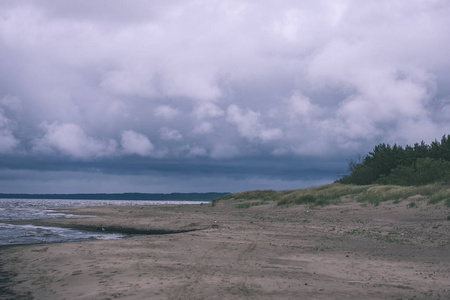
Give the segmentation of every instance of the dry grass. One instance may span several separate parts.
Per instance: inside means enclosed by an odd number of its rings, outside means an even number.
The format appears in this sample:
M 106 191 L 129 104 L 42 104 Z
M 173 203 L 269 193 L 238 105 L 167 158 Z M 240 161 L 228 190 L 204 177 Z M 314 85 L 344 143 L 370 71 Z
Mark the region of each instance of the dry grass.
M 229 199 L 234 199 L 240 202 L 236 207 L 243 208 L 247 208 L 272 202 L 276 202 L 278 206 L 287 205 L 306 204 L 310 206 L 321 206 L 333 204 L 338 204 L 345 199 L 355 200 L 362 203 L 369 203 L 376 206 L 382 202 L 389 201 L 399 202 L 412 196 L 420 195 L 428 199 L 428 204 L 435 204 L 445 200 L 445 204 L 450 207 L 450 185 L 446 184 L 432 184 L 420 186 L 369 185 L 350 185 L 335 183 L 304 189 L 280 191 L 270 190 L 258 190 L 226 195 L 213 201 L 213 206 L 217 201 Z

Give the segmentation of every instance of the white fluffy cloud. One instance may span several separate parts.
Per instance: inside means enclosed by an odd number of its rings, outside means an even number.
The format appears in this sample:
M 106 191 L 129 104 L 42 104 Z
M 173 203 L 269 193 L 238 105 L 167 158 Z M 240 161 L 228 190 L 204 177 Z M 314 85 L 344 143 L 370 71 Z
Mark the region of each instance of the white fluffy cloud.
M 199 119 L 215 118 L 220 117 L 224 115 L 224 111 L 216 104 L 209 102 L 200 102 L 194 109 L 194 115 Z
M 285 100 L 288 106 L 288 111 L 287 115 L 289 115 L 294 118 L 300 118 L 305 121 L 317 118 L 321 110 L 319 106 L 310 102 L 312 100 L 298 92 L 294 92 L 292 96 Z
M 277 128 L 265 128 L 261 120 L 261 114 L 249 109 L 245 111 L 241 110 L 237 105 L 231 105 L 227 110 L 227 121 L 235 125 L 242 136 L 251 139 L 259 139 L 263 141 L 269 141 L 274 139 L 278 139 L 282 137 L 282 131 Z
M 144 135 L 130 130 L 124 130 L 121 135 L 121 144 L 123 151 L 127 154 L 136 154 L 142 156 L 146 156 L 150 155 L 154 147 L 150 140 Z
M 97 140 L 87 135 L 81 127 L 75 124 L 69 123 L 64 124 L 53 123 L 49 124 L 43 124 L 44 135 L 34 141 L 34 151 L 48 153 L 57 152 L 72 157 L 85 159 L 94 157 L 94 158 L 114 155 L 117 147 L 117 142 L 113 140 Z

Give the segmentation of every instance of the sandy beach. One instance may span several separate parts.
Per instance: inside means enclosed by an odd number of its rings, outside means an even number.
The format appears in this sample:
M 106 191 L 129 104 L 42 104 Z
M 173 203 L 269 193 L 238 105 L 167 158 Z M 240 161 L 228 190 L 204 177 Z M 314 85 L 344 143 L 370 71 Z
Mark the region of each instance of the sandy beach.
M 54 244 L 4 246 L 0 248 L 0 279 L 1 299 L 450 299 L 450 210 L 441 204 L 429 205 L 417 198 L 415 207 L 408 207 L 406 200 L 399 203 L 385 202 L 376 207 L 353 202 L 313 208 L 302 205 L 285 207 L 269 204 L 242 209 L 236 208 L 236 200 L 219 201 L 217 205 L 147 206 L 113 206 L 69 209 L 71 213 L 96 215 L 92 218 L 48 220 L 32 221 L 37 225 L 62 226 L 147 234 L 124 239 Z

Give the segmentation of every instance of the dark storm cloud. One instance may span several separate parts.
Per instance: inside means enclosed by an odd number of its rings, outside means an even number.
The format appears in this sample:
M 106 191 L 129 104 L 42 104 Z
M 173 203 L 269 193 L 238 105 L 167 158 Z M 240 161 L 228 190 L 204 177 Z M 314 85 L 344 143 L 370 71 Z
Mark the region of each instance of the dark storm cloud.
M 79 191 L 96 193 L 105 191 L 114 192 L 132 191 L 149 192 L 193 192 L 222 191 L 233 192 L 259 188 L 290 189 L 316 185 L 331 182 L 340 176 L 344 165 L 341 160 L 325 159 L 318 160 L 302 158 L 284 159 L 258 158 L 234 160 L 204 160 L 198 159 L 184 160 L 147 160 L 140 158 L 87 162 L 59 160 L 51 157 L 25 160 L 11 157 L 0 162 L 4 169 L 0 173 L 0 189 L 4 192 L 14 192 L 21 191 L 25 187 L 28 192 L 39 193 L 45 191 L 49 193 L 75 193 Z
M 203 174 L 207 176 L 217 176 L 224 175 L 236 178 L 243 178 L 255 176 L 271 178 L 294 180 L 300 178 L 319 179 L 325 176 L 334 176 L 338 178 L 346 164 L 339 159 L 333 158 L 323 158 L 299 157 L 286 158 L 258 157 L 235 159 L 230 160 L 226 159 L 215 160 L 205 159 L 145 159 L 137 157 L 127 157 L 109 160 L 91 161 L 70 161 L 49 157 L 27 158 L 12 156 L 3 156 L 0 162 L 3 168 L 11 170 L 20 170 L 27 169 L 35 171 L 41 170 L 83 172 L 95 171 L 105 173 L 136 174 L 186 174 Z
M 137 174 L 141 176 L 161 176 L 178 184 L 185 174 L 204 178 L 212 174 L 221 174 L 235 183 L 233 178 L 267 178 L 260 185 L 272 184 L 285 187 L 283 180 L 293 187 L 297 184 L 293 178 L 335 179 L 335 173 L 344 172 L 346 163 L 351 156 L 365 153 L 379 142 L 407 144 L 423 140 L 428 142 L 447 133 L 450 127 L 449 64 L 450 26 L 448 1 L 278 1 L 110 1 L 7 1 L 0 2 L 0 149 L 3 177 L 42 171 L 76 174 L 115 176 Z

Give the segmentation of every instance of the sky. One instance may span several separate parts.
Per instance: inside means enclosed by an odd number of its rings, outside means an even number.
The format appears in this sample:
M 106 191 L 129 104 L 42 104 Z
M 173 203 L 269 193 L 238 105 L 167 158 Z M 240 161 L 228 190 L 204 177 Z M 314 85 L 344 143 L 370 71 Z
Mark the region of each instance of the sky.
M 423 140 L 428 143 L 450 132 L 450 0 L 392 0 L 362 1 L 350 0 L 240 1 L 192 0 L 174 1 L 138 0 L 57 1 L 49 0 L 0 0 L 0 193 L 155 192 L 235 192 L 254 189 L 296 189 L 332 182 L 345 174 L 350 160 L 365 155 L 379 143 L 410 145 Z

